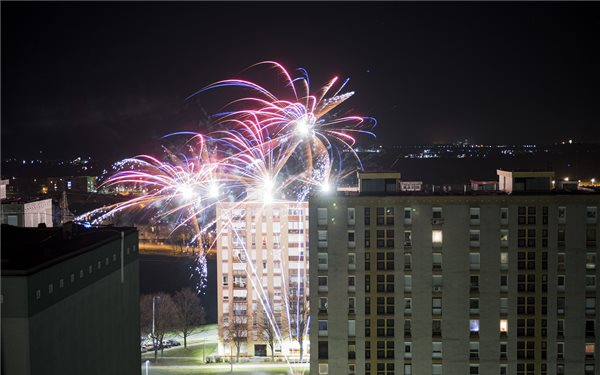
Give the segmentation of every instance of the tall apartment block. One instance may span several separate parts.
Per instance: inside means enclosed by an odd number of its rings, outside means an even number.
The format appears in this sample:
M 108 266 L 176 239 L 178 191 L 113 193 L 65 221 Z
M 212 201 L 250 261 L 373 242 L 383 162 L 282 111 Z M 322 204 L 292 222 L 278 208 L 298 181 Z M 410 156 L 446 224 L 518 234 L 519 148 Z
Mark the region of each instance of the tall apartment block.
M 310 199 L 310 283 L 314 286 L 311 295 L 311 374 L 418 375 L 573 375 L 592 375 L 600 373 L 598 342 L 598 251 L 600 194 L 589 192 L 563 192 L 552 190 L 552 172 L 516 173 L 498 170 L 500 191 L 452 194 L 403 193 L 398 191 L 399 173 L 359 173 L 359 192 L 354 194 L 322 194 Z
M 235 320 L 247 327 L 247 337 L 243 338 L 240 351 L 242 356 L 299 356 L 300 346 L 297 337 L 306 337 L 307 330 L 298 329 L 308 317 L 308 202 L 277 201 L 269 204 L 258 203 L 224 203 L 217 206 L 217 230 L 219 234 L 217 247 L 219 355 L 236 355 L 236 350 L 227 339 L 223 328 Z M 263 335 L 265 311 L 283 339 L 276 339 L 273 354 Z M 303 352 L 307 353 L 309 341 L 303 342 Z

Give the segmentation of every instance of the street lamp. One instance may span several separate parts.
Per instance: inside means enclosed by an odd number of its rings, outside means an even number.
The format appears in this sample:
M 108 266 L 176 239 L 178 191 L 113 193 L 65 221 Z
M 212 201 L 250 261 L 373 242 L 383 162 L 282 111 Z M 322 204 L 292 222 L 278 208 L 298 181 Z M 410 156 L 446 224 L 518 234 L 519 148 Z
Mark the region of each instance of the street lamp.
M 149 362 L 151 361 L 147 360 L 145 363 L 145 375 L 148 375 Z
M 160 299 L 160 296 L 153 296 L 152 299 L 152 337 L 154 345 L 155 359 L 156 361 L 157 351 L 157 345 L 158 343 L 156 339 L 155 332 L 155 301 L 156 299 Z

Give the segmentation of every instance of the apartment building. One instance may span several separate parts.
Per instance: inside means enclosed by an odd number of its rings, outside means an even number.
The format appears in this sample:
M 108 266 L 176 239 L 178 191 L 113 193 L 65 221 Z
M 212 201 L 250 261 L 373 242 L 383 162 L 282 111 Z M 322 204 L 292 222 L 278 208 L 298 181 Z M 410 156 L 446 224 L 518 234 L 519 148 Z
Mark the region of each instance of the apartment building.
M 322 194 L 310 199 L 310 283 L 314 286 L 311 295 L 311 374 L 419 375 L 462 374 L 481 375 L 591 375 L 600 372 L 598 344 L 598 251 L 600 194 L 583 192 L 563 193 L 551 189 L 551 173 L 514 174 L 499 172 L 504 190 L 455 194 L 408 193 L 395 190 L 400 174 L 361 174 L 358 194 Z
M 219 337 L 218 353 L 222 355 L 236 355 L 237 349 L 228 337 L 229 327 L 233 324 L 244 326 L 245 333 L 236 332 L 237 340 L 241 341 L 240 356 L 285 356 L 298 357 L 301 349 L 306 355 L 309 345 L 307 338 L 308 299 L 308 202 L 277 201 L 272 203 L 222 203 L 217 206 L 217 253 Z M 275 328 L 276 336 L 273 352 L 265 338 L 265 323 Z

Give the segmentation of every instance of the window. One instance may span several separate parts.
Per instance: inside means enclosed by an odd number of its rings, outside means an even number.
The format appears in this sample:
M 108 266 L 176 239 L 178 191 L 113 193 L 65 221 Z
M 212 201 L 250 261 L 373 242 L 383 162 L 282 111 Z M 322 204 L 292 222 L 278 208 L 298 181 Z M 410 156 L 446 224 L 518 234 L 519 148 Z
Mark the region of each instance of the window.
M 356 367 L 356 365 L 354 364 L 348 364 L 348 375 L 355 375 Z
M 404 322 L 404 337 L 406 337 L 410 338 L 411 336 L 411 320 L 409 319 L 405 319 Z
M 404 291 L 408 293 L 412 292 L 412 276 L 410 275 L 404 275 Z
M 327 336 L 328 334 L 328 321 L 326 320 L 319 320 L 318 323 L 318 335 L 321 336 Z
M 319 341 L 318 344 L 318 359 L 328 359 L 328 342 L 326 341 Z
M 595 320 L 586 320 L 585 333 L 586 337 L 595 337 Z
M 558 297 L 557 300 L 557 314 L 561 315 L 564 314 L 565 314 L 565 298 L 563 297 Z
M 479 357 L 479 342 L 470 342 L 469 345 L 470 351 L 469 349 L 470 356 L 469 354 L 470 359 L 478 359 Z
M 442 313 L 442 299 L 440 298 L 432 298 L 432 314 L 435 315 L 441 315 Z
M 411 247 L 412 245 L 412 232 L 409 230 L 405 231 L 404 232 L 404 246 L 407 247 Z
M 432 322 L 432 336 L 435 337 L 440 337 L 442 333 L 442 321 L 439 319 L 433 319 Z
M 327 375 L 328 373 L 328 364 L 326 363 L 320 363 L 319 366 L 319 374 L 322 375 Z M 321 343 L 322 342 L 319 342 L 319 348 Z M 320 354 L 321 354 L 320 350 L 319 353 Z M 319 357 L 320 359 L 320 356 Z
M 328 268 L 328 254 L 326 253 L 318 253 L 318 269 L 321 270 L 327 270 Z M 226 277 L 225 275 L 224 278 Z
M 328 234 L 327 230 L 319 230 L 317 231 L 318 243 L 318 247 L 321 248 L 326 248 L 328 245 Z
M 480 221 L 480 208 L 476 207 L 471 207 L 470 210 L 470 224 L 473 225 L 479 225 Z
M 500 375 L 507 375 L 508 373 L 508 365 L 504 364 L 501 364 L 500 367 Z
M 500 288 L 501 292 L 507 292 L 508 290 L 508 276 L 506 275 L 501 275 L 500 278 Z
M 508 208 L 504 207 L 503 206 L 500 210 L 500 216 L 501 224 L 503 225 L 507 225 L 508 223 L 508 215 L 509 213 Z
M 479 375 L 479 365 L 477 364 L 470 364 L 469 367 L 469 375 Z
M 503 314 L 508 314 L 508 298 L 503 297 L 501 298 L 500 299 L 500 313 Z
M 469 310 L 470 314 L 479 314 L 479 298 L 470 298 L 470 308 Z
M 471 275 L 470 278 L 470 291 L 474 292 L 478 292 L 479 290 L 479 276 L 477 275 Z
M 318 276 L 318 290 L 321 291 L 328 291 L 328 277 L 326 276 Z
M 508 321 L 506 319 L 502 319 L 501 321 L 500 319 L 500 333 L 503 334 L 507 334 L 508 330 Z
M 319 308 L 320 312 L 326 312 L 328 307 L 328 298 L 326 297 L 320 297 L 319 300 Z
M 356 334 L 356 327 L 355 320 L 348 320 L 348 336 L 350 337 L 354 337 Z
M 586 222 L 588 223 L 595 224 L 597 221 L 597 207 L 587 207 L 586 210 Z
M 432 342 L 432 358 L 442 358 L 442 342 Z
M 433 275 L 432 278 L 432 292 L 434 293 L 438 293 L 442 292 L 443 283 L 443 279 L 441 275 Z
M 557 290 L 560 291 L 564 291 L 565 289 L 565 277 L 564 275 L 561 275 L 557 276 Z
M 557 270 L 560 271 L 565 271 L 566 266 L 565 262 L 566 256 L 565 258 L 565 253 L 557 253 Z
M 479 247 L 480 245 L 480 230 L 470 230 L 470 246 L 473 247 Z
M 364 246 L 367 250 L 368 249 L 371 247 L 371 237 L 370 230 L 365 230 L 364 235 Z
M 404 345 L 404 358 L 412 358 L 412 342 L 405 342 Z
M 471 334 L 478 334 L 479 332 L 479 320 L 477 319 L 472 319 L 471 321 L 470 319 L 469 327 Z
M 558 213 L 557 218 L 558 216 L 558 222 L 562 224 L 566 223 L 566 207 L 562 206 L 559 206 L 558 209 Z
M 36 290 L 36 299 L 38 299 L 38 301 L 41 297 L 41 292 L 38 288 L 38 290 Z
M 349 297 L 348 300 L 348 313 L 351 314 L 355 314 L 355 297 Z
M 48 286 L 48 293 L 51 294 L 53 293 L 53 285 L 51 282 Z
M 407 224 L 411 224 L 412 214 L 412 209 L 407 207 L 408 208 L 404 208 L 404 223 Z
M 584 375 L 596 375 L 595 369 L 595 365 L 593 364 L 585 364 L 584 371 Z
M 500 255 L 500 266 L 501 270 L 507 270 L 508 268 L 509 260 L 508 256 L 509 258 L 508 252 L 501 252 Z
M 558 342 L 557 345 L 557 359 L 564 359 L 564 342 Z
M 591 226 L 586 229 L 586 245 L 589 247 L 596 247 L 596 241 L 597 237 L 596 232 L 596 226 Z
M 500 345 L 500 359 L 507 359 L 507 342 L 501 342 Z
M 412 298 L 404 298 L 404 313 L 407 314 L 411 314 L 412 312 Z
M 355 270 L 356 268 L 356 254 L 354 253 L 349 253 L 348 256 L 348 269 L 351 270 Z
M 432 242 L 434 247 L 441 246 L 443 237 L 442 232 L 441 230 L 433 230 L 432 233 Z
M 595 343 L 591 342 L 589 342 L 585 344 L 585 353 L 587 358 L 594 357 L 595 349 Z
M 442 208 L 440 207 L 432 207 L 432 218 L 435 219 L 442 219 Z
M 70 281 L 72 284 L 75 280 L 75 276 L 74 273 L 71 273 L 70 277 Z
M 594 315 L 595 313 L 596 298 L 594 297 L 587 297 L 586 300 L 586 314 L 589 315 Z
M 370 209 L 369 207 L 365 207 L 364 210 L 364 225 L 366 226 L 370 225 Z
M 433 271 L 441 271 L 442 269 L 442 253 L 432 253 L 432 267 Z
M 508 247 L 508 241 L 509 231 L 506 229 L 501 229 L 500 232 L 500 243 L 501 247 Z
M 440 364 L 432 364 L 432 375 L 441 375 L 443 374 L 442 365 Z M 441 356 L 440 357 L 441 359 Z
M 318 216 L 317 224 L 323 226 L 328 224 L 328 213 L 327 208 L 317 208 L 317 212 Z
M 394 225 L 394 208 L 392 207 L 386 207 L 385 212 L 385 217 L 386 225 Z
M 406 271 L 410 271 L 412 267 L 412 256 L 410 253 L 406 253 L 405 255 L 404 253 L 404 270 Z
M 353 292 L 355 291 L 355 276 L 348 276 L 348 291 Z
M 586 255 L 586 269 L 592 270 L 596 268 L 596 255 L 597 254 L 588 252 Z
M 473 270 L 479 270 L 480 268 L 480 254 L 478 253 L 471 253 L 469 254 L 470 264 L 470 269 Z
M 347 217 L 348 225 L 355 225 L 355 208 L 348 208 L 347 211 Z
M 557 234 L 557 246 L 561 248 L 564 248 L 566 244 L 566 240 L 565 231 L 564 229 L 558 229 Z
M 404 367 L 404 375 L 412 375 L 412 364 L 405 364 Z
M 355 239 L 355 231 L 353 230 L 347 232 L 348 246 L 349 248 L 353 248 L 356 246 Z

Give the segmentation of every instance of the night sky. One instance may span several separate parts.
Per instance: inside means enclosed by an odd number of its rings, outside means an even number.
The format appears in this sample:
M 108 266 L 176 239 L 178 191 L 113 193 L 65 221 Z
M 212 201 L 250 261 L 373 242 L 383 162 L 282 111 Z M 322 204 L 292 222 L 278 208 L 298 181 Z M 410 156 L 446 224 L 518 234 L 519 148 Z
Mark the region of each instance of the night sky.
M 201 131 L 207 113 L 217 112 L 231 92 L 214 92 L 186 102 L 185 97 L 214 81 L 238 76 L 243 69 L 262 60 L 277 60 L 290 69 L 307 68 L 315 89 L 334 75 L 351 78 L 348 88 L 357 92 L 343 107 L 352 113 L 373 116 L 379 121 L 376 142 L 384 145 L 451 142 L 466 138 L 478 143 L 549 143 L 567 138 L 600 143 L 600 3 L 339 3 L 222 3 L 116 3 L 40 3 L 2 2 L 2 158 L 37 156 L 40 150 L 49 158 L 88 155 L 98 159 L 116 159 L 144 152 L 154 152 L 161 143 L 160 137 L 175 130 Z

